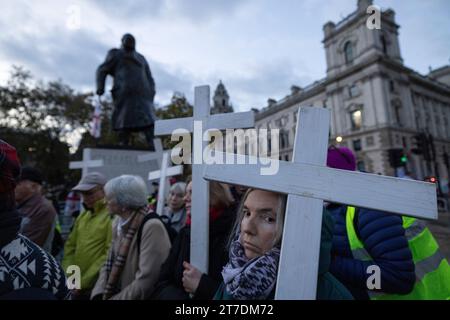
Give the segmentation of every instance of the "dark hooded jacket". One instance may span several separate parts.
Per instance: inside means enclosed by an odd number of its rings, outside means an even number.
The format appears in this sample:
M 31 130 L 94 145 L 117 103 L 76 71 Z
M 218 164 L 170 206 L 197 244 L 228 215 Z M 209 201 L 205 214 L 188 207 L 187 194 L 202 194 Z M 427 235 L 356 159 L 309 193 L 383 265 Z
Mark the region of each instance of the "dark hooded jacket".
M 233 206 L 228 208 L 214 221 L 210 223 L 209 246 L 209 268 L 208 275 L 203 274 L 193 299 L 211 300 L 218 288 L 222 280 L 221 272 L 223 267 L 228 260 L 228 253 L 226 245 L 235 217 L 236 208 Z M 158 282 L 156 286 L 155 293 L 152 298 L 160 300 L 180 300 L 189 299 L 189 295 L 184 289 L 182 282 L 184 268 L 183 267 L 183 261 L 190 262 L 190 245 L 191 227 L 188 225 L 181 229 L 173 244 L 169 256 L 162 266 Z

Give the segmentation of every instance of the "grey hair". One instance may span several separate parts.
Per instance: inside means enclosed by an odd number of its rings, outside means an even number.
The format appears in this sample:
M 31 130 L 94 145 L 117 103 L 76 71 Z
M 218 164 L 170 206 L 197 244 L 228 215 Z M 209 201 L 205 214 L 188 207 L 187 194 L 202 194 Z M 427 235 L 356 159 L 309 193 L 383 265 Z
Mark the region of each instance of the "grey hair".
M 283 233 L 285 213 L 287 198 L 286 194 L 276 193 L 278 196 L 278 203 L 276 213 L 276 233 L 274 241 L 273 246 L 281 247 L 281 242 Z M 234 223 L 233 227 L 227 242 L 227 247 L 230 248 L 236 234 L 240 232 L 241 223 L 244 217 L 244 204 L 250 193 L 260 189 L 249 188 L 244 195 L 241 200 Z
M 181 193 L 184 195 L 186 190 L 186 183 L 182 182 L 175 182 L 170 188 L 170 192 Z
M 123 208 L 132 209 L 137 209 L 147 205 L 148 203 L 147 198 L 148 192 L 146 184 L 142 178 L 138 176 L 128 175 L 121 175 L 121 176 L 114 178 L 110 180 L 105 184 L 104 189 L 106 197 L 114 199 L 119 206 Z

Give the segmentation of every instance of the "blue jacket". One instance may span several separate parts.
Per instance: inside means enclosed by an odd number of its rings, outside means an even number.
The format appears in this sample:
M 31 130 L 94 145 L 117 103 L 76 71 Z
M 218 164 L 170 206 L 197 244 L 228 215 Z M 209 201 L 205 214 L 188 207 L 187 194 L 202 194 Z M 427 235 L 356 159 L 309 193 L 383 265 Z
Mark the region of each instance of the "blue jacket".
M 381 291 L 388 293 L 406 294 L 412 290 L 415 282 L 415 267 L 402 224 L 401 216 L 369 209 L 357 208 L 354 223 L 356 234 L 374 261 L 363 261 L 354 259 L 351 252 L 346 229 L 346 213 L 347 207 L 343 205 L 331 204 L 327 208 L 332 215 L 335 221 L 332 249 L 332 261 L 330 269 L 331 273 L 347 287 L 356 299 L 368 299 L 366 282 L 371 273 L 367 273 L 368 266 L 376 264 L 381 270 Z

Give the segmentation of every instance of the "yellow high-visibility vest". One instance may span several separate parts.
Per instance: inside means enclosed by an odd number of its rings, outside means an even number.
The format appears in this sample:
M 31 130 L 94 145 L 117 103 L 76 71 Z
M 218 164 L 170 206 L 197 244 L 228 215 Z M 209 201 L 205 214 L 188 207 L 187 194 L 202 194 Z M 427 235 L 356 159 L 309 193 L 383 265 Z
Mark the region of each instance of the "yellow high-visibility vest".
M 441 300 L 450 299 L 450 267 L 448 262 L 439 250 L 439 246 L 430 231 L 425 225 L 423 221 L 410 217 L 402 216 L 405 233 L 415 266 L 416 281 L 412 291 L 406 295 L 396 294 L 388 294 L 377 291 L 367 290 L 371 299 L 382 300 Z M 352 253 L 354 258 L 365 261 L 369 261 L 373 260 L 369 253 L 365 250 L 364 245 L 358 238 L 354 227 L 355 207 L 348 206 L 346 214 L 346 226 L 348 238 Z

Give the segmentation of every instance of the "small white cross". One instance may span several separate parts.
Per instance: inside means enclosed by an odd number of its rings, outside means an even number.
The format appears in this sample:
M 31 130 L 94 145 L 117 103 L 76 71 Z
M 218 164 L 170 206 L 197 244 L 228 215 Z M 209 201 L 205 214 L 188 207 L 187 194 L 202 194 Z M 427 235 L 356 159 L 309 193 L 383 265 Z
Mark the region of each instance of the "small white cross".
M 183 166 L 180 165 L 176 166 L 169 166 L 170 159 L 169 158 L 169 153 L 165 152 L 163 155 L 162 165 L 161 166 L 161 170 L 153 171 L 149 173 L 148 180 L 154 180 L 159 179 L 158 199 L 156 213 L 161 216 L 162 215 L 165 202 L 166 187 L 167 177 L 178 175 L 181 175 L 183 172 Z
M 69 169 L 82 169 L 82 178 L 86 175 L 88 174 L 88 169 L 91 168 L 101 167 L 105 164 L 104 163 L 102 159 L 98 160 L 91 160 L 91 149 L 87 148 L 83 150 L 83 160 L 81 161 L 74 161 L 69 163 Z

